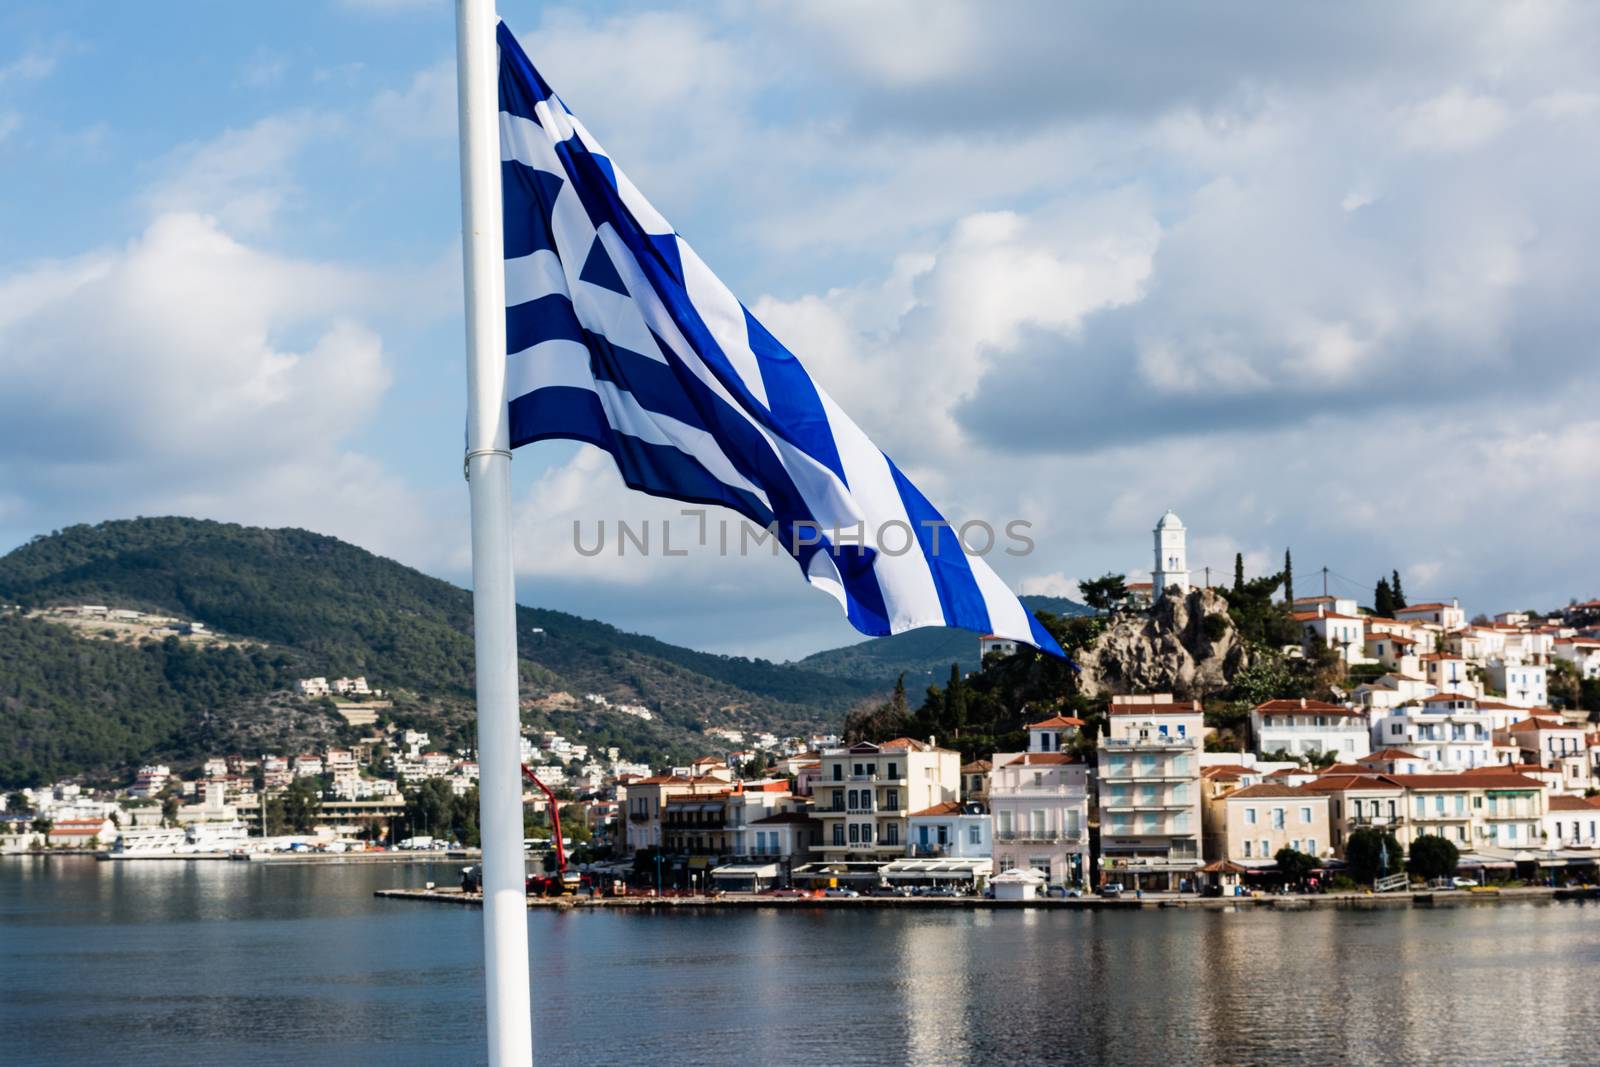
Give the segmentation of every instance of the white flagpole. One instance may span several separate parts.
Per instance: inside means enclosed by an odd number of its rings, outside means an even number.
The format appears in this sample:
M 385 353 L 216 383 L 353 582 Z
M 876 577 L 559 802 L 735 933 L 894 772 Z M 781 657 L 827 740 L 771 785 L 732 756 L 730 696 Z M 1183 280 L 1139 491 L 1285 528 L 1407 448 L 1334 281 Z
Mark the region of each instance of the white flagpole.
M 490 1067 L 532 1067 L 532 1036 L 524 862 L 514 575 L 511 551 L 511 505 L 508 409 L 506 393 L 503 252 L 498 124 L 498 57 L 494 0 L 457 0 L 458 94 L 468 366 L 468 424 L 466 462 L 471 504 L 480 810 L 488 1049 Z

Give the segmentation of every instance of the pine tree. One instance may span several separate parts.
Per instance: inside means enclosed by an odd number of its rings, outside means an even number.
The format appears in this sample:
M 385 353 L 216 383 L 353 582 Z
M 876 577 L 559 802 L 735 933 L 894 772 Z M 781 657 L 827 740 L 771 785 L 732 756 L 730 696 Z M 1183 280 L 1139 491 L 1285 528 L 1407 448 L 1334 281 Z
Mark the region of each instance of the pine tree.
M 1234 573 L 1233 588 L 1236 593 L 1242 592 L 1244 584 L 1244 571 L 1242 557 L 1242 553 L 1236 553 L 1234 568 Z
M 1391 590 L 1395 609 L 1405 608 L 1407 603 L 1398 571 L 1394 570 L 1392 573 Z
M 1395 607 L 1392 588 L 1387 578 L 1380 578 L 1375 589 L 1373 609 L 1377 616 L 1387 618 L 1392 617 Z
M 1283 579 L 1285 602 L 1292 607 L 1294 601 L 1292 560 L 1290 551 L 1286 548 L 1284 563 Z

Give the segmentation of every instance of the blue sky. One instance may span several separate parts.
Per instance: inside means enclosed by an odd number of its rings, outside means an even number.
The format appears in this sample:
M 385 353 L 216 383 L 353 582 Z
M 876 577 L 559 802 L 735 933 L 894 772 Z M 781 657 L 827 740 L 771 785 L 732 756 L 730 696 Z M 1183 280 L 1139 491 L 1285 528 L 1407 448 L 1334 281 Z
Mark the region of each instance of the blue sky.
M 1020 590 L 1071 594 L 1076 577 L 1148 568 L 1151 524 L 1169 506 L 1186 519 L 1197 564 L 1265 571 L 1291 546 L 1303 576 L 1324 564 L 1366 593 L 1379 575 L 1399 568 L 1412 596 L 1461 597 L 1471 611 L 1545 606 L 1600 593 L 1587 535 L 1600 521 L 1595 330 L 1600 14 L 1591 5 L 1361 5 L 1263 15 L 1256 5 L 861 4 L 541 5 L 502 0 L 501 12 L 562 96 L 737 293 L 952 517 L 1032 521 L 1038 551 L 995 565 Z M 11 3 L 0 12 L 0 549 L 72 522 L 168 512 L 324 530 L 459 582 L 467 575 L 465 491 L 458 475 L 463 400 L 451 6 L 419 0 L 310 1 L 285 5 Z M 701 647 L 782 657 L 853 640 L 853 630 L 780 559 L 585 559 L 571 550 L 572 522 L 672 520 L 677 508 L 625 493 L 602 456 L 552 443 L 517 455 L 522 598 Z

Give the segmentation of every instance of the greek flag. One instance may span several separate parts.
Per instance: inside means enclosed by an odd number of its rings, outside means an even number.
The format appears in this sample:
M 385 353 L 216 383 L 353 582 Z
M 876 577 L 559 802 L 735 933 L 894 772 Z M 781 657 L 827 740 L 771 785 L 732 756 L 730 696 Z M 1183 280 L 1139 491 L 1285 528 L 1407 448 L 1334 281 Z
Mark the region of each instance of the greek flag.
M 726 506 L 775 534 L 811 583 L 836 597 L 858 631 L 879 636 L 931 625 L 960 627 L 1022 641 L 1060 656 L 1060 647 L 983 560 L 964 551 L 938 511 L 736 298 L 643 196 L 545 82 L 503 23 L 497 28 L 510 422 L 513 447 L 544 439 L 577 439 L 609 451 L 629 487 L 679 501 Z

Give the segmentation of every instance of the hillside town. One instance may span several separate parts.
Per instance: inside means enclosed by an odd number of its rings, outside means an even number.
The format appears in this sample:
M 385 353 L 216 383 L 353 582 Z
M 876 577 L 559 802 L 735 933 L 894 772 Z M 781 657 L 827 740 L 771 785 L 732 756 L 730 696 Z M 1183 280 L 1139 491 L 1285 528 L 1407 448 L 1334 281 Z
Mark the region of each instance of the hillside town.
M 1407 882 L 1402 860 L 1419 844 L 1450 855 L 1443 872 L 1474 883 L 1594 881 L 1600 859 L 1600 734 L 1591 709 L 1550 705 L 1551 672 L 1600 679 L 1600 602 L 1575 603 L 1540 618 L 1515 610 L 1472 621 L 1456 600 L 1390 604 L 1382 616 L 1344 596 L 1314 595 L 1283 605 L 1302 637 L 1284 655 L 1333 657 L 1355 679 L 1339 700 L 1272 697 L 1249 709 L 1247 737 L 1220 737 L 1204 701 L 1163 692 L 1107 694 L 1090 717 L 1053 713 L 1026 724 L 1026 745 L 968 760 L 937 736 L 846 741 L 835 733 L 796 737 L 713 725 L 704 734 L 717 749 L 686 765 L 654 767 L 549 731 L 523 730 L 521 762 L 557 799 L 570 850 L 596 883 L 635 884 L 647 891 L 740 892 L 798 888 L 841 893 L 987 893 L 1025 897 L 1087 894 L 1240 893 L 1257 889 Z M 441 751 L 426 732 L 385 723 L 366 701 L 384 696 L 365 679 L 311 677 L 295 684 L 303 697 L 346 697 L 340 712 L 367 733 L 353 744 L 310 752 L 212 756 L 187 778 L 162 765 L 144 765 L 128 788 L 106 794 L 67 781 L 3 797 L 0 846 L 7 851 L 89 849 L 120 857 L 392 848 L 403 842 L 469 847 L 471 831 L 417 824 L 419 790 L 456 798 L 475 796 L 477 766 L 471 750 Z M 1123 612 L 1190 591 L 1183 523 L 1169 511 L 1156 526 L 1152 582 L 1128 584 Z M 548 849 L 546 795 L 531 784 L 525 798 L 532 850 Z M 606 708 L 648 720 L 649 708 L 560 692 L 543 702 Z M 987 636 L 979 644 L 987 665 L 1016 653 L 1015 645 Z M 1380 870 L 1353 856 L 1380 848 Z M 116 610 L 94 606 L 90 618 L 114 617 Z

